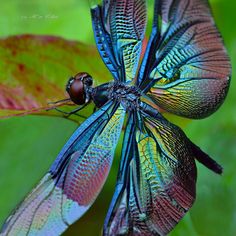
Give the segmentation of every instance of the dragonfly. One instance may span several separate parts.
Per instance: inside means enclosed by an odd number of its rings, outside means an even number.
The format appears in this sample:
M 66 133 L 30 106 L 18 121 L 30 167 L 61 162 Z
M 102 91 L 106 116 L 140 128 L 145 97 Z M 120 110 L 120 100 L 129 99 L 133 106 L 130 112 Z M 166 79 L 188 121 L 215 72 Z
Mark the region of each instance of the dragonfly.
M 204 0 L 155 0 L 152 29 L 143 56 L 141 52 L 144 46 L 147 21 L 147 2 L 143 0 L 104 0 L 100 3 L 91 5 L 91 17 L 96 45 L 102 59 L 115 80 L 93 87 L 93 78 L 86 72 L 81 72 L 69 79 L 66 88 L 70 100 L 79 106 L 77 112 L 92 101 L 98 109 L 80 125 L 65 145 L 44 177 L 7 219 L 2 228 L 1 235 L 60 235 L 89 209 L 99 194 L 107 178 L 113 159 L 117 144 L 124 128 L 124 135 L 115 190 L 104 223 L 103 236 L 120 235 L 167 235 L 185 215 L 194 203 L 196 195 L 197 170 L 195 161 L 198 161 L 217 174 L 222 174 L 222 167 L 188 138 L 180 127 L 168 121 L 161 112 L 165 111 L 180 116 L 193 119 L 205 118 L 217 110 L 224 101 L 229 87 L 231 74 L 231 65 L 221 37 L 215 25 L 208 2 Z

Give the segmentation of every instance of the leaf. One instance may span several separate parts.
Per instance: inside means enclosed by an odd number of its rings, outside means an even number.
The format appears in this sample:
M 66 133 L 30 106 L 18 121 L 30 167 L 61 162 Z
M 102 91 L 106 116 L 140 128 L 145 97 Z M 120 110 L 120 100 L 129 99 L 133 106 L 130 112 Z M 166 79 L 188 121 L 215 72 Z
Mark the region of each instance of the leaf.
M 20 35 L 18 36 L 13 36 L 0 40 L 0 118 L 18 115 L 30 114 L 32 113 L 42 115 L 64 116 L 63 113 L 53 110 L 47 110 L 58 105 L 48 104 L 68 97 L 65 91 L 65 86 L 69 77 L 74 75 L 79 72 L 86 71 L 94 77 L 95 81 L 95 86 L 109 80 L 109 74 L 100 57 L 95 46 L 91 46 L 74 41 L 66 40 L 62 38 L 53 36 Z M 83 113 L 87 115 L 92 112 L 94 105 L 91 104 Z M 70 116 L 69 119 L 80 121 L 81 117 Z M 67 109 L 72 110 L 67 107 L 63 109 Z

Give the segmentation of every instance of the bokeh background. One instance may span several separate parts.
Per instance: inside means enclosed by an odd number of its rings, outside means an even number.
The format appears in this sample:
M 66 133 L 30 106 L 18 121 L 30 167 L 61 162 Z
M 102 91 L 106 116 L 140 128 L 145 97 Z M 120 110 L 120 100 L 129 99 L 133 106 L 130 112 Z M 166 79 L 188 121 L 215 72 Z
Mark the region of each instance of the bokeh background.
M 172 236 L 188 235 L 195 236 L 216 236 L 221 235 L 232 236 L 236 235 L 236 112 L 235 105 L 236 89 L 235 75 L 233 70 L 231 85 L 227 99 L 221 108 L 212 116 L 203 120 L 189 122 L 184 128 L 187 135 L 199 146 L 224 166 L 224 175 L 219 176 L 211 172 L 204 167 L 198 164 L 197 199 L 192 209 L 172 232 Z M 28 116 L 24 117 L 16 117 L 0 121 L 0 225 L 15 206 L 25 196 L 48 169 L 62 147 L 76 128 L 77 124 L 61 118 L 37 116 Z M 94 44 L 89 13 L 89 4 L 87 0 L 70 0 L 66 1 L 58 0 L 36 0 L 32 1 L 10 0 L 0 2 L 0 37 L 26 33 L 55 35 L 70 39 L 81 41 L 85 43 Z M 77 223 L 70 227 L 64 235 L 97 235 L 101 233 L 102 226 L 114 188 L 119 158 L 117 154 L 107 183 L 93 206 Z M 236 61 L 236 0 L 210 0 L 216 23 L 224 39 L 226 47 L 230 56 L 233 68 Z M 152 1 L 148 1 L 150 14 L 152 11 Z M 151 21 L 151 14 L 148 15 Z

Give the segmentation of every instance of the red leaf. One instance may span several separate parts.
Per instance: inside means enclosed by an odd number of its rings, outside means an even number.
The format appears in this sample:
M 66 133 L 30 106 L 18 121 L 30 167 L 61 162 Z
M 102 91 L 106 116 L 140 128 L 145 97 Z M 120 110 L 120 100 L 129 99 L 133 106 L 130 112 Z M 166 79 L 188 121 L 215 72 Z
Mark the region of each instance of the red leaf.
M 2 118 L 11 116 L 29 114 L 34 113 L 44 115 L 49 115 L 64 116 L 63 113 L 48 109 L 62 105 L 63 104 L 53 105 L 48 104 L 68 97 L 65 91 L 65 86 L 69 77 L 74 75 L 79 72 L 86 71 L 94 77 L 95 81 L 95 85 L 109 81 L 110 75 L 102 61 L 95 46 L 87 45 L 74 41 L 66 40 L 62 38 L 53 36 L 22 35 L 5 38 L 0 40 L 0 117 Z M 90 105 L 89 109 L 91 112 L 95 105 Z M 72 116 L 68 119 L 77 120 L 79 119 Z M 86 108 L 83 114 L 87 114 L 88 110 Z

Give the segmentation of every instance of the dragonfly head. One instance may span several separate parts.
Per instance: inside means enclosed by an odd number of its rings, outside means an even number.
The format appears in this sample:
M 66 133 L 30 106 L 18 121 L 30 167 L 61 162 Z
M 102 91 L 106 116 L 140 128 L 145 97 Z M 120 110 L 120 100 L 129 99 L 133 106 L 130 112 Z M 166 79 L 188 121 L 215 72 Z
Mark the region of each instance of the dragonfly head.
M 70 78 L 66 86 L 66 90 L 68 93 L 71 99 L 75 104 L 82 105 L 90 101 L 90 96 L 87 91 L 88 91 L 88 88 L 92 86 L 93 82 L 93 80 L 91 76 L 87 73 L 86 72 L 82 72 L 75 75 L 75 76 Z

